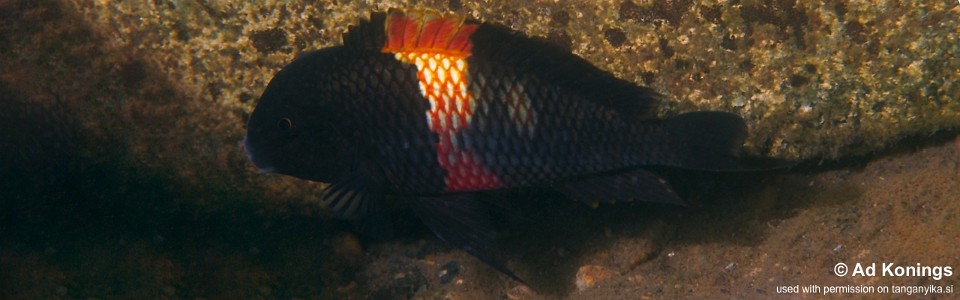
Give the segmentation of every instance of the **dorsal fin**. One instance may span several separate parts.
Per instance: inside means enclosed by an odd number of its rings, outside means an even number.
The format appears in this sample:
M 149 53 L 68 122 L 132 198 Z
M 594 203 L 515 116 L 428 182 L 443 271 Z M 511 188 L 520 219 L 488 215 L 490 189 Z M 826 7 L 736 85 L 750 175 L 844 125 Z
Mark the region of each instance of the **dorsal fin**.
M 441 14 L 432 10 L 414 10 L 406 13 L 392 8 L 388 13 L 372 13 L 369 20 L 361 20 L 357 26 L 351 26 L 344 36 L 344 45 L 356 49 L 366 49 L 392 53 L 408 53 L 413 52 L 438 53 L 508 66 L 519 72 L 532 75 L 547 82 L 560 86 L 589 100 L 617 111 L 629 118 L 645 119 L 654 115 L 662 95 L 649 88 L 638 86 L 631 82 L 619 79 L 564 49 L 541 38 L 531 38 L 502 26 L 486 23 L 478 24 L 453 14 Z
M 441 14 L 432 10 L 413 10 L 406 13 L 396 9 L 392 9 L 387 13 L 372 13 L 369 20 L 361 20 L 357 26 L 350 26 L 347 33 L 343 36 L 345 46 L 360 49 L 374 49 L 388 53 L 415 52 L 440 53 L 458 57 L 464 57 L 469 56 L 473 44 L 470 39 L 471 35 L 480 25 L 467 23 L 459 16 L 452 14 Z
M 361 19 L 357 25 L 350 25 L 347 31 L 343 36 L 343 46 L 355 49 L 378 50 L 382 47 L 386 37 L 383 25 L 387 15 L 379 11 L 371 14 L 369 19 Z
M 589 62 L 565 49 L 542 38 L 529 37 L 502 26 L 483 23 L 472 36 L 473 47 L 472 52 L 472 60 L 487 60 L 511 67 L 520 72 L 531 74 L 547 82 L 563 87 L 569 91 L 577 93 L 594 102 L 617 111 L 628 118 L 643 119 L 654 116 L 662 95 L 649 88 L 637 86 L 635 83 L 617 78 L 609 73 L 594 66 Z
M 466 24 L 461 17 L 451 14 L 442 15 L 434 10 L 416 10 L 406 13 L 393 9 L 388 14 L 384 24 L 386 36 L 386 40 L 381 51 L 390 53 L 411 52 L 441 53 L 458 57 L 464 57 L 469 56 L 472 46 L 470 38 L 474 31 L 478 28 L 478 24 Z

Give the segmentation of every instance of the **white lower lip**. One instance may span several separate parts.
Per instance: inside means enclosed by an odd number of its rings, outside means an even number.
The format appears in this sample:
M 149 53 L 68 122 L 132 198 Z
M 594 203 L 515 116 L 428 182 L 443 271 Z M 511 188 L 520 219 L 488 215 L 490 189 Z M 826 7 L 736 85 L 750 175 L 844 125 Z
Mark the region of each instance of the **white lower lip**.
M 252 162 L 261 172 L 266 173 L 272 173 L 275 169 L 273 167 L 264 165 L 258 162 L 255 158 L 252 150 L 248 142 L 248 137 L 244 135 L 243 146 L 244 150 L 248 160 Z

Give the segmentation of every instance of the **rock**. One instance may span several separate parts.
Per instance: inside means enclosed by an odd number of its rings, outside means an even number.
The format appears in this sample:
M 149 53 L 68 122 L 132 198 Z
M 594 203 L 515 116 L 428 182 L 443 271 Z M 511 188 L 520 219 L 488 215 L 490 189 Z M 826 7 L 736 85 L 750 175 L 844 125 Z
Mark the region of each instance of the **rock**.
M 809 4 L 781 7 L 777 5 L 703 6 L 702 15 L 688 14 L 684 4 L 669 13 L 644 13 L 648 5 L 619 6 L 594 3 L 578 6 L 551 1 L 485 3 L 463 0 L 458 12 L 489 22 L 514 25 L 529 36 L 546 36 L 559 25 L 535 21 L 561 15 L 563 32 L 574 53 L 621 78 L 648 85 L 668 96 L 661 106 L 662 116 L 703 109 L 731 111 L 743 116 L 751 129 L 745 148 L 753 154 L 792 158 L 840 157 L 873 152 L 902 137 L 960 126 L 960 85 L 953 84 L 960 60 L 943 59 L 960 55 L 954 32 L 958 21 L 942 3 L 909 2 L 899 6 L 871 5 L 858 9 L 844 9 L 841 17 L 832 9 Z M 316 1 L 127 1 L 123 2 L 50 0 L 38 1 L 1 1 L 5 17 L 2 36 L 30 36 L 0 46 L 0 71 L 4 93 L 31 95 L 31 103 L 55 104 L 57 114 L 70 121 L 70 131 L 58 135 L 83 155 L 114 158 L 138 171 L 156 173 L 191 192 L 210 193 L 211 188 L 224 192 L 217 197 L 196 197 L 200 203 L 264 199 L 265 212 L 291 210 L 291 203 L 316 203 L 325 185 L 282 176 L 264 176 L 251 166 L 240 147 L 246 120 L 273 74 L 302 52 L 340 44 L 343 31 L 373 10 L 387 10 L 388 3 L 370 5 L 362 1 Z M 601 28 L 617 28 L 627 39 L 618 48 L 610 44 Z M 41 144 L 40 150 L 61 151 Z M 442 4 L 432 9 L 446 10 Z
M 616 273 L 601 266 L 595 265 L 586 265 L 580 267 L 576 275 L 576 284 L 578 291 L 583 291 L 597 286 L 601 282 L 612 277 Z
M 668 96 L 660 108 L 663 116 L 703 109 L 731 111 L 744 117 L 751 129 L 746 146 L 749 153 L 791 158 L 840 157 L 872 152 L 904 136 L 960 127 L 960 85 L 953 84 L 960 60 L 943 59 L 960 55 L 954 32 L 958 21 L 943 3 L 910 2 L 899 6 L 872 5 L 840 12 L 810 4 L 782 7 L 778 5 L 702 6 L 701 16 L 686 13 L 684 4 L 669 13 L 644 13 L 649 6 L 588 4 L 580 6 L 551 1 L 489 3 L 463 0 L 458 11 L 489 22 L 515 25 L 527 35 L 546 36 L 558 25 L 535 20 L 567 15 L 561 23 L 573 52 L 621 78 L 648 85 Z M 82 153 L 93 148 L 96 155 L 128 157 L 132 166 L 168 175 L 182 183 L 202 189 L 214 186 L 288 209 L 283 202 L 316 202 L 324 185 L 276 176 L 261 176 L 247 161 L 240 146 L 246 120 L 272 74 L 303 52 L 340 44 L 342 32 L 371 10 L 387 10 L 388 3 L 369 5 L 362 1 L 340 1 L 334 6 L 325 1 L 183 1 L 129 1 L 123 2 L 50 0 L 41 2 L 3 1 L 4 11 L 30 10 L 10 15 L 5 36 L 36 35 L 1 47 L 0 72 L 9 92 L 26 94 L 49 93 L 78 124 L 76 128 L 92 142 L 77 146 Z M 618 28 L 628 39 L 615 48 L 599 28 Z M 58 82 L 97 82 L 91 85 Z M 443 4 L 432 9 L 447 10 Z
M 342 261 L 348 264 L 353 264 L 358 262 L 362 259 L 364 252 L 361 244 L 357 236 L 351 233 L 345 233 L 332 238 L 333 253 L 338 261 Z
M 266 83 L 275 72 L 302 52 L 339 44 L 343 31 L 370 10 L 385 10 L 389 4 L 360 1 L 143 1 L 1 0 L 0 9 L 0 88 L 3 104 L 0 145 L 1 156 L 22 184 L 43 185 L 70 182 L 62 172 L 90 177 L 114 177 L 108 174 L 147 174 L 119 184 L 116 194 L 174 198 L 176 207 L 202 207 L 191 214 L 172 214 L 175 220 L 203 219 L 218 209 L 245 217 L 248 206 L 260 216 L 308 214 L 324 185 L 291 178 L 259 174 L 248 162 L 240 145 L 246 121 Z M 746 118 L 751 130 L 746 146 L 749 153 L 799 159 L 844 157 L 874 152 L 901 138 L 960 126 L 960 87 L 957 83 L 960 48 L 956 34 L 958 10 L 952 2 L 916 1 L 883 6 L 878 0 L 857 7 L 808 1 L 746 1 L 740 5 L 715 5 L 708 1 L 681 1 L 685 4 L 656 9 L 649 1 L 616 1 L 620 4 L 534 0 L 521 2 L 458 0 L 446 5 L 477 19 L 510 25 L 532 36 L 554 36 L 578 55 L 623 79 L 646 84 L 667 95 L 660 112 L 664 116 L 704 109 L 732 111 Z M 903 196 L 882 198 L 895 191 L 886 183 L 861 191 L 853 181 L 832 187 L 845 195 L 823 199 L 831 208 L 777 203 L 769 208 L 792 213 L 772 215 L 802 232 L 829 233 L 821 225 L 841 227 L 845 235 L 819 237 L 831 244 L 809 251 L 822 251 L 842 242 L 847 245 L 837 256 L 875 249 L 894 249 L 869 259 L 904 256 L 900 245 L 940 244 L 918 252 L 924 256 L 955 257 L 943 231 L 955 228 L 955 201 L 928 202 L 956 195 L 955 181 L 936 184 L 942 192 L 904 210 L 889 203 L 915 198 L 913 178 L 957 178 L 956 167 L 935 177 L 925 173 L 882 173 L 902 186 Z M 410 296 L 428 282 L 417 270 L 399 270 L 381 283 L 383 296 Z M 597 266 L 583 266 L 577 276 L 577 287 L 588 288 L 612 277 L 613 272 Z M 740 245 L 718 262 L 741 261 L 734 273 L 765 269 L 747 265 L 742 244 L 772 244 L 776 239 L 738 240 Z M 66 296 L 76 278 L 48 282 L 37 288 Z M 63 274 L 58 265 L 24 265 L 20 274 Z M 632 261 L 651 269 L 656 247 L 638 250 Z M 686 280 L 704 273 L 673 266 L 661 274 Z M 693 218 L 717 228 L 749 227 L 731 217 L 719 221 Z M 335 243 L 347 258 L 358 251 L 348 238 Z M 774 255 L 770 260 L 793 259 L 795 265 L 835 264 Z M 198 279 L 188 276 L 157 284 L 181 287 Z M 84 170 L 93 164 L 122 167 L 122 172 Z M 243 276 L 269 279 L 239 286 L 267 286 L 279 276 Z M 255 247 L 248 253 L 263 256 L 277 250 L 259 244 Z M 39 245 L 57 256 L 69 251 L 59 245 Z M 444 1 L 426 1 L 419 7 L 445 10 Z M 935 220 L 905 227 L 888 220 Z M 692 239 L 713 248 L 725 246 L 710 238 Z M 197 282 L 197 286 L 233 281 L 214 277 Z M 762 231 L 716 231 L 744 236 L 759 235 Z M 666 284 L 656 283 L 652 289 L 677 296 Z M 617 28 L 613 46 L 602 29 Z M 327 252 L 304 247 L 301 251 L 323 257 Z M 834 204 L 856 213 L 833 214 Z M 960 149 L 959 138 L 949 160 L 955 162 Z M 822 216 L 825 220 L 807 227 L 805 220 Z M 754 278 L 747 277 L 733 286 L 748 287 Z M 328 289 L 353 281 L 323 282 Z M 718 279 L 707 277 L 699 285 L 717 285 Z M 333 278 L 336 269 L 311 278 Z M 105 198 L 113 193 L 92 193 L 90 199 Z M 676 250 L 685 261 L 695 256 Z M 815 267 L 804 275 L 826 273 Z M 747 213 L 767 221 L 768 214 Z M 149 212 L 169 210 L 158 204 Z M 732 297 L 747 298 L 752 294 L 737 293 Z M 148 186 L 145 193 L 127 193 Z M 170 224 L 162 218 L 149 224 Z
M 526 300 L 533 299 L 537 296 L 536 292 L 532 290 L 532 289 L 525 285 L 519 285 L 514 287 L 507 291 L 506 295 L 508 299 L 513 300 Z
M 624 234 L 610 235 L 614 240 L 609 247 L 600 252 L 591 259 L 596 263 L 607 266 L 622 274 L 627 273 L 641 265 L 654 259 L 659 255 L 665 240 L 666 242 L 673 234 L 673 230 L 670 225 L 660 220 L 651 223 L 637 235 Z
M 367 298 L 374 299 L 410 299 L 418 292 L 424 290 L 428 283 L 427 279 L 419 270 L 411 266 L 397 270 L 389 280 L 382 280 L 385 278 L 376 278 L 380 282 L 370 286 L 376 288 Z
M 450 261 L 443 265 L 439 273 L 439 276 L 441 283 L 446 284 L 451 282 L 455 278 L 459 275 L 461 269 L 460 264 L 454 261 Z
M 810 4 L 780 4 L 711 5 L 687 0 L 668 9 L 643 5 L 572 4 L 539 0 L 531 3 L 458 1 L 459 12 L 486 21 L 512 26 L 531 36 L 547 36 L 561 23 L 574 52 L 623 79 L 648 84 L 668 96 L 660 111 L 665 115 L 704 109 L 732 111 L 745 117 L 752 130 L 746 146 L 750 153 L 792 158 L 837 157 L 871 152 L 900 137 L 960 126 L 960 85 L 950 84 L 960 61 L 944 59 L 960 55 L 954 31 L 958 22 L 947 3 L 912 2 L 897 6 L 871 5 L 858 9 L 838 9 Z M 302 52 L 340 44 L 343 31 L 373 10 L 387 10 L 389 3 L 368 4 L 363 1 L 265 1 L 187 1 L 174 6 L 156 2 L 61 1 L 65 10 L 77 11 L 119 56 L 136 58 L 130 63 L 120 62 L 118 72 L 138 75 L 117 77 L 121 87 L 147 84 L 147 94 L 130 95 L 133 102 L 169 98 L 150 93 L 149 82 L 166 80 L 186 97 L 172 104 L 183 122 L 176 130 L 209 129 L 209 135 L 201 137 L 231 147 L 209 147 L 217 143 L 198 143 L 202 153 L 219 154 L 179 158 L 176 168 L 202 169 L 211 157 L 218 157 L 218 164 L 243 163 L 244 155 L 233 148 L 242 133 L 245 115 L 251 111 L 271 75 Z M 175 147 L 139 152 L 144 159 L 158 160 L 184 151 Z M 166 132 L 150 132 L 130 138 L 131 142 L 149 144 Z M 90 106 L 107 111 L 114 100 L 105 97 Z M 443 1 L 419 7 L 448 10 Z M 123 78 L 142 78 L 135 84 L 123 84 Z M 159 117 L 167 116 L 162 111 L 141 113 Z M 177 142 L 196 136 L 170 136 Z M 688 13 L 688 7 L 698 7 L 701 14 Z M 151 117 L 131 122 L 150 122 Z M 537 20 L 558 19 L 555 23 Z

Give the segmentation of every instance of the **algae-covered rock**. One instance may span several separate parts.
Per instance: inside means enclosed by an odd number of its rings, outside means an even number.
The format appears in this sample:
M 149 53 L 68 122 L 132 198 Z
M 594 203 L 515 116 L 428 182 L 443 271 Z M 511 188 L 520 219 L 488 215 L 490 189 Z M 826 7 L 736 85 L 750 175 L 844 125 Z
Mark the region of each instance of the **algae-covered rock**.
M 946 58 L 960 55 L 956 34 L 960 11 L 949 2 L 831 1 L 678 1 L 648 1 L 426 1 L 414 7 L 456 12 L 552 40 L 620 77 L 656 88 L 672 98 L 661 108 L 664 115 L 703 109 L 734 111 L 747 119 L 752 131 L 747 145 L 749 153 L 797 159 L 834 158 L 874 151 L 905 136 L 923 134 L 960 125 L 960 87 L 956 86 L 960 62 Z M 219 158 L 238 157 L 234 146 L 243 129 L 243 122 L 272 74 L 301 52 L 338 44 L 346 27 L 374 10 L 410 6 L 399 2 L 331 1 L 170 1 L 68 1 L 96 31 L 118 49 L 141 61 L 147 69 L 176 87 L 184 96 L 170 104 L 188 114 L 197 113 L 203 118 L 182 120 L 185 130 L 199 122 L 210 135 L 193 137 L 220 146 L 199 151 Z
M 960 55 L 956 34 L 960 9 L 943 1 L 937 3 L 764 1 L 676 1 L 507 1 L 501 2 L 427 1 L 415 7 L 455 12 L 549 39 L 622 78 L 653 87 L 669 96 L 660 110 L 663 115 L 706 109 L 732 111 L 744 117 L 751 128 L 746 148 L 750 154 L 796 159 L 836 158 L 875 151 L 900 138 L 960 126 L 960 87 L 957 83 L 960 61 L 946 58 Z M 217 184 L 274 198 L 315 200 L 314 193 L 304 193 L 304 186 L 315 192 L 320 186 L 272 176 L 255 176 L 240 147 L 246 120 L 271 76 L 301 52 L 338 44 L 346 27 L 373 11 L 406 6 L 398 2 L 326 1 L 25 1 L 6 0 L 7 12 L 24 11 L 22 25 L 34 21 L 38 34 L 5 44 L 5 68 L 24 71 L 17 64 L 25 65 L 45 81 L 27 87 L 12 83 L 14 89 L 55 91 L 92 136 L 113 140 L 140 165 L 172 173 L 191 183 Z M 57 84 L 58 79 L 70 81 L 67 85 Z M 15 82 L 23 77 L 6 76 Z
M 874 152 L 899 139 L 960 127 L 960 41 L 960 6 L 951 1 L 627 0 L 577 1 L 532 0 L 514 1 L 437 0 L 415 1 L 319 1 L 161 0 L 139 1 L 81 0 L 0 0 L 0 169 L 3 181 L 0 203 L 0 262 L 5 268 L 0 281 L 48 295 L 0 291 L 0 297 L 25 298 L 128 296 L 233 298 L 353 295 L 359 283 L 342 269 L 357 269 L 363 245 L 351 238 L 330 238 L 338 228 L 318 225 L 317 196 L 323 185 L 276 175 L 259 174 L 246 159 L 241 146 L 246 121 L 264 87 L 276 71 L 302 52 L 338 44 L 347 26 L 375 11 L 413 7 L 455 12 L 548 39 L 624 79 L 647 85 L 669 96 L 659 112 L 664 116 L 695 110 L 720 110 L 738 113 L 746 119 L 751 129 L 746 148 L 750 154 L 795 159 L 832 159 Z M 946 243 L 928 253 L 947 258 L 949 244 L 932 229 L 955 228 L 956 202 L 933 200 L 950 198 L 955 185 L 929 202 L 941 209 L 929 211 L 927 203 L 873 203 L 868 217 L 841 215 L 834 221 L 833 204 L 858 212 L 859 187 L 843 178 L 843 190 L 813 209 L 771 200 L 716 217 L 693 218 L 707 224 L 716 220 L 717 236 L 731 232 L 749 236 L 761 231 L 782 237 L 775 223 L 785 219 L 792 239 L 819 230 L 805 219 L 825 215 L 819 222 L 840 228 L 874 226 L 855 230 L 866 242 L 837 233 L 803 247 L 811 253 L 841 243 L 851 250 L 881 253 L 871 259 L 892 259 L 904 257 L 895 241 L 915 230 L 890 223 L 888 214 L 925 221 L 931 213 L 941 225 L 914 224 L 926 234 L 911 244 Z M 635 275 L 615 277 L 615 285 L 635 282 L 644 288 L 644 295 L 683 295 L 678 282 L 700 278 L 703 284 L 723 285 L 743 276 L 751 282 L 772 282 L 781 262 L 763 260 L 769 253 L 796 268 L 810 262 L 781 251 L 794 240 L 748 241 L 729 246 L 717 255 L 715 269 L 672 272 L 686 265 L 703 266 L 680 258 L 708 256 L 716 248 L 680 243 L 675 260 L 672 254 L 636 269 L 656 275 L 680 274 L 667 283 Z M 743 214 L 766 221 L 743 232 L 724 229 L 755 221 L 737 219 Z M 907 186 L 916 176 L 898 176 L 904 200 L 915 200 Z M 434 278 L 416 278 L 401 288 L 412 293 Z M 828 266 L 838 260 L 820 258 L 816 262 Z M 480 269 L 466 263 L 464 275 Z M 883 191 L 883 176 L 872 187 Z M 869 235 L 878 231 L 892 243 Z M 344 258 L 333 263 L 323 260 L 327 256 Z M 698 243 L 711 244 L 711 237 L 701 237 Z M 881 200 L 883 194 L 861 192 Z M 241 290 L 221 282 L 240 283 Z M 688 225 L 683 233 L 702 228 Z

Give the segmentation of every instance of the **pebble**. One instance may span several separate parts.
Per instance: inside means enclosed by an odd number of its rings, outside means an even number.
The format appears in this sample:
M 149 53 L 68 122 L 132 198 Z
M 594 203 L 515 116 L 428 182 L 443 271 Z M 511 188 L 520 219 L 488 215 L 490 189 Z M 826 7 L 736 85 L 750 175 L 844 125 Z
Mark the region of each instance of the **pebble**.
M 531 289 L 525 285 L 519 285 L 514 287 L 507 291 L 506 295 L 508 299 L 513 300 L 523 300 L 534 299 L 536 296 L 536 292 Z
M 439 272 L 439 276 L 441 283 L 446 284 L 451 282 L 460 272 L 460 266 L 456 261 L 451 261 L 446 263 L 441 267 L 441 271 Z
M 616 274 L 608 269 L 601 266 L 593 265 L 586 265 L 580 267 L 576 275 L 576 284 L 578 291 L 583 291 L 597 286 L 601 282 L 611 277 Z
M 841 244 L 840 244 L 836 246 L 832 251 L 834 254 L 838 253 L 843 250 L 844 246 Z
M 737 263 L 735 262 L 730 262 L 725 268 L 724 266 L 724 271 L 730 271 L 734 270 L 737 266 Z
M 351 263 L 355 263 L 363 257 L 363 248 L 357 236 L 353 234 L 347 233 L 333 238 L 332 242 L 334 255 L 340 260 Z

